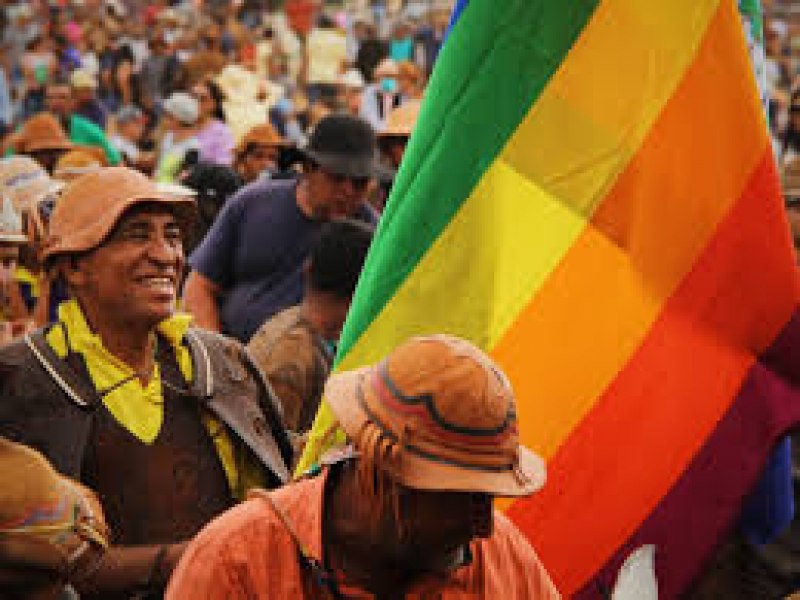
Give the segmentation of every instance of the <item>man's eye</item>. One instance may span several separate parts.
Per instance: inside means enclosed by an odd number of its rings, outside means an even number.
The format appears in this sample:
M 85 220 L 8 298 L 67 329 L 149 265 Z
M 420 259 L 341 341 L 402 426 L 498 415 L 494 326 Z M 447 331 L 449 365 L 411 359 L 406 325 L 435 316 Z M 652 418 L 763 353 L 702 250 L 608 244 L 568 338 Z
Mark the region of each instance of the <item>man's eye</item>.
M 165 234 L 166 239 L 170 241 L 174 241 L 178 242 L 182 241 L 182 236 L 180 230 L 176 228 L 177 229 L 171 229 L 166 231 Z
M 131 230 L 123 231 L 120 238 L 127 240 L 141 241 L 149 239 L 150 235 L 149 231 L 137 229 L 133 229 Z

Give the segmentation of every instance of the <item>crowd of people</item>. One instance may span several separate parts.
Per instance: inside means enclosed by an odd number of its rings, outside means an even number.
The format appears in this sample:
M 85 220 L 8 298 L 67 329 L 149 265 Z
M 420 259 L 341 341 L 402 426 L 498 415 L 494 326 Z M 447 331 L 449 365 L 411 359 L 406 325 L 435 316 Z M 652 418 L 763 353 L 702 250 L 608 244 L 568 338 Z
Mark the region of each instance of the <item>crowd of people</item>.
M 244 1 L 37 0 L 0 3 L 0 388 L 0 598 L 62 599 L 399 598 L 559 598 L 535 551 L 511 523 L 493 508 L 493 498 L 528 496 L 545 484 L 544 462 L 519 443 L 512 386 L 492 359 L 464 340 L 442 335 L 410 339 L 371 367 L 330 376 L 338 340 L 378 222 L 417 119 L 426 84 L 447 30 L 453 1 L 325 3 L 318 0 Z M 798 31 L 777 1 L 768 4 L 766 49 L 771 125 L 796 238 L 800 237 L 800 100 L 793 37 Z M 291 475 L 324 394 L 350 444 L 329 454 L 298 482 Z
M 343 10 L 307 0 L 287 0 L 279 9 L 247 1 L 241 4 L 71 0 L 3 3 L 0 81 L 1 297 L 0 398 L 0 598 L 337 598 L 365 593 L 379 597 L 483 597 L 558 598 L 558 593 L 530 545 L 509 521 L 493 511 L 493 497 L 533 494 L 544 483 L 544 463 L 518 443 L 513 393 L 503 373 L 481 351 L 464 340 L 443 336 L 413 339 L 370 370 L 329 378 L 336 346 L 378 220 L 417 117 L 425 84 L 448 25 L 451 2 Z M 324 392 L 339 412 L 351 445 L 325 458 L 314 472 L 292 483 L 292 471 Z M 410 417 L 417 395 L 434 387 L 440 391 Z M 405 444 L 412 422 L 421 449 Z M 350 408 L 364 394 L 370 404 L 354 415 Z

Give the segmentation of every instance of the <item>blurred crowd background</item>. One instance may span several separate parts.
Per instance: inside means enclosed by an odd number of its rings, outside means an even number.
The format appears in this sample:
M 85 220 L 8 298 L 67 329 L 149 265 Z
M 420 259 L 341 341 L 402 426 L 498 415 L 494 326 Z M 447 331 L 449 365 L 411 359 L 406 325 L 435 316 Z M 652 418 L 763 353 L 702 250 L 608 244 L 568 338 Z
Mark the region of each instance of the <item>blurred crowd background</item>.
M 302 145 L 316 122 L 333 111 L 344 110 L 366 118 L 380 131 L 390 111 L 410 99 L 419 99 L 445 34 L 453 2 L 437 0 L 380 3 L 307 0 L 244 0 L 233 2 L 214 0 L 183 2 L 124 0 L 64 0 L 1 3 L 2 47 L 0 69 L 0 130 L 4 135 L 4 152 L 19 151 L 11 134 L 33 116 L 45 111 L 58 115 L 71 141 L 86 145 L 64 114 L 75 114 L 98 126 L 110 140 L 105 159 L 113 163 L 121 160 L 144 171 L 157 172 L 161 181 L 174 179 L 186 148 L 199 151 L 199 160 L 231 166 L 237 146 L 254 126 L 269 121 L 283 142 Z

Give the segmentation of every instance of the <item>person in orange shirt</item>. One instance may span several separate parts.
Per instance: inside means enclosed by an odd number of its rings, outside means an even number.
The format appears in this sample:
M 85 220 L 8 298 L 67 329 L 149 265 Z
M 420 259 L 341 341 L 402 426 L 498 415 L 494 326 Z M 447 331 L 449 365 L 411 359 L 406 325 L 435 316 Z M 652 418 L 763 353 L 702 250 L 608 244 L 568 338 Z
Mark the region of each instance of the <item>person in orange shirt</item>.
M 210 523 L 189 545 L 168 587 L 166 600 L 345 598 L 415 599 L 434 597 L 445 600 L 473 598 L 551 600 L 561 597 L 532 547 L 510 521 L 491 507 L 494 496 L 530 496 L 545 483 L 545 469 L 542 460 L 519 444 L 514 394 L 506 377 L 490 358 L 467 341 L 451 336 L 416 337 L 399 346 L 377 365 L 334 375 L 329 380 L 324 393 L 351 445 L 325 457 L 324 466 L 300 480 L 272 492 L 256 492 L 251 499 Z

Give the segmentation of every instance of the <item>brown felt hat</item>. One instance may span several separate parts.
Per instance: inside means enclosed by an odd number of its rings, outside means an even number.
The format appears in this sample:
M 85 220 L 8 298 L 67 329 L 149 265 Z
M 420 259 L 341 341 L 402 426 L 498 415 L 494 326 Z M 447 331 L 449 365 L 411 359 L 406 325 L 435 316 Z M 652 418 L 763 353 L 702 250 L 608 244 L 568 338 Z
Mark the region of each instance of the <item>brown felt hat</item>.
M 234 153 L 239 156 L 247 152 L 250 147 L 254 146 L 283 147 L 287 146 L 287 142 L 276 130 L 270 123 L 262 123 L 251 128 L 241 139 L 237 145 Z
M 20 153 L 27 153 L 48 150 L 67 150 L 72 149 L 74 145 L 69 139 L 61 124 L 55 116 L 49 113 L 39 113 L 26 121 L 16 136 L 14 142 L 14 149 Z
M 159 189 L 157 185 L 140 172 L 124 167 L 108 167 L 81 176 L 70 183 L 65 189 L 54 210 L 49 223 L 49 234 L 43 252 L 43 261 L 60 254 L 78 253 L 91 250 L 99 246 L 112 231 L 123 214 L 131 207 L 143 203 L 161 203 L 177 210 L 180 216 L 187 220 L 194 213 L 195 203 L 192 198 Z
M 380 465 L 388 475 L 406 487 L 423 490 L 477 492 L 512 497 L 528 495 L 543 487 L 546 477 L 544 461 L 520 444 L 513 391 L 505 375 L 481 350 L 465 340 L 446 335 L 413 338 L 397 348 L 379 365 L 332 375 L 325 388 L 325 396 L 346 433 L 363 455 L 373 454 L 365 446 L 377 439 L 382 446 L 391 445 L 391 459 Z

